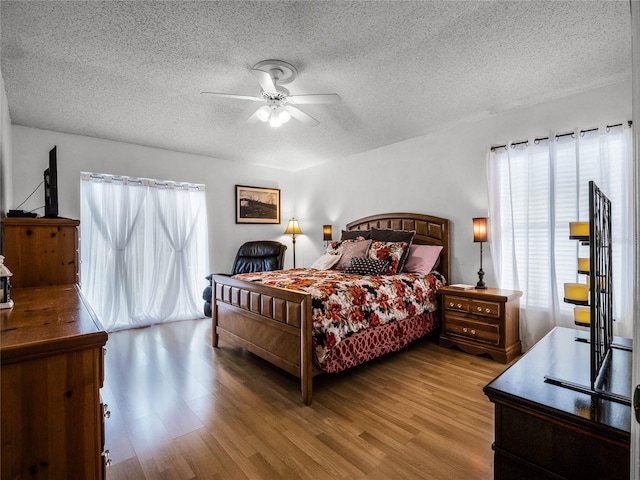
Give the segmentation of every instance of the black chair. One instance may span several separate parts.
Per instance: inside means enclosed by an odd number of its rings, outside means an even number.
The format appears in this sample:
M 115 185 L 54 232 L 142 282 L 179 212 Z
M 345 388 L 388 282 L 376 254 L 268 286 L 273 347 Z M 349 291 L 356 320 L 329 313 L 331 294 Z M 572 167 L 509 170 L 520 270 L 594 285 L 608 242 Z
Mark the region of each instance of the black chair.
M 250 273 L 264 271 L 281 270 L 283 267 L 285 254 L 287 246 L 276 241 L 251 241 L 242 245 L 238 251 L 233 264 L 231 275 L 235 275 L 241 273 Z M 209 283 L 203 292 L 203 299 L 205 300 L 204 309 L 204 315 L 211 318 L 212 312 L 212 275 L 206 277 Z

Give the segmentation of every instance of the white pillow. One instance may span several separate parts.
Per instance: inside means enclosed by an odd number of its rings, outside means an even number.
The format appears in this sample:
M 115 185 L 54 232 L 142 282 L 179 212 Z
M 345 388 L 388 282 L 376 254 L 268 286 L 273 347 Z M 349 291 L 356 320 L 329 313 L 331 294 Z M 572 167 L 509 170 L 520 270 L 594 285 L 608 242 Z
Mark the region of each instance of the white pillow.
M 312 269 L 323 270 L 327 270 L 332 268 L 340 259 L 342 255 L 340 254 L 335 254 L 325 253 L 315 261 L 311 267 Z

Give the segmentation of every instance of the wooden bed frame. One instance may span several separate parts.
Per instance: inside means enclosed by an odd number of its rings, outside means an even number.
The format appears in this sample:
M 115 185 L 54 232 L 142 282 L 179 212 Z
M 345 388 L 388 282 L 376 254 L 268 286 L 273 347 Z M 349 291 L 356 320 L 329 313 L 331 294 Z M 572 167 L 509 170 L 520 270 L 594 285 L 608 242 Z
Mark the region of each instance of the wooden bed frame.
M 234 279 L 223 275 L 213 275 L 212 344 L 217 348 L 220 337 L 227 342 L 242 347 L 299 378 L 301 382 L 302 399 L 305 405 L 311 405 L 313 377 L 323 372 L 314 364 L 312 346 L 312 299 L 310 294 L 299 291 L 261 285 Z M 372 228 L 403 230 L 415 230 L 414 243 L 443 246 L 438 270 L 449 280 L 450 272 L 450 231 L 448 219 L 423 214 L 403 213 L 394 213 L 369 216 L 347 224 L 347 230 L 366 230 Z

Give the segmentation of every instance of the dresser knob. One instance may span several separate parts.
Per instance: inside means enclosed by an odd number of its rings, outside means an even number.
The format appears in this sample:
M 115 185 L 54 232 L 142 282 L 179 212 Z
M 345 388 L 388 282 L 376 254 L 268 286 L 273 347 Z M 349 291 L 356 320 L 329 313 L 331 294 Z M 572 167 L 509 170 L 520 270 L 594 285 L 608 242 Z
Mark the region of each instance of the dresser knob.
M 480 312 L 482 311 L 481 307 L 477 307 L 477 311 Z
M 474 335 L 476 335 L 476 331 L 475 330 L 471 330 L 471 334 Z
M 462 306 L 459 302 L 457 305 L 457 308 L 461 308 Z
M 449 306 L 451 307 L 454 307 L 454 303 L 452 302 L 451 301 Z
M 490 313 L 492 311 L 488 308 L 486 308 L 485 312 L 488 313 Z
M 463 332 L 466 333 L 468 332 L 468 328 L 464 327 L 463 328 Z

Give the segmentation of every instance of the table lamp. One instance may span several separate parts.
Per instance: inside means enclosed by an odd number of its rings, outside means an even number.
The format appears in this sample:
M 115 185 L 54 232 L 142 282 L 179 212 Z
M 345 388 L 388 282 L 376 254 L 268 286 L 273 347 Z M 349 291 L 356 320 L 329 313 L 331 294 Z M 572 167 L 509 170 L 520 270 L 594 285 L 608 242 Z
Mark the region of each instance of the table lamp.
M 482 244 L 487 241 L 487 218 L 483 217 L 478 218 L 473 218 L 473 226 L 474 242 L 480 242 L 480 268 L 478 272 L 479 280 L 476 285 L 475 289 L 485 289 L 487 288 L 483 280 L 484 272 L 482 266 Z

